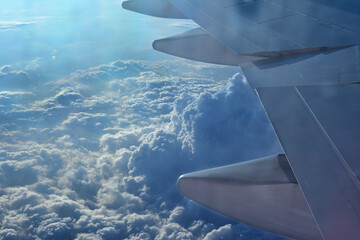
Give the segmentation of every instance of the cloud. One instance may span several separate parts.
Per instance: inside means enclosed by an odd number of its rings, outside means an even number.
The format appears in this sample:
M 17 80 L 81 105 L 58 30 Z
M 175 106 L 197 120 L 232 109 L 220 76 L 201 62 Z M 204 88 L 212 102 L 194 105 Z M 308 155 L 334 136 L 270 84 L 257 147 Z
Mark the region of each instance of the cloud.
M 204 240 L 209 240 L 226 239 L 230 239 L 232 236 L 231 225 L 229 224 L 224 226 L 223 226 L 218 229 L 216 229 L 206 234 L 206 237 L 205 235 Z
M 264 155 L 270 155 L 281 151 L 275 135 L 257 97 L 252 91 L 241 74 L 236 74 L 231 78 L 226 86 L 215 94 L 205 93 L 196 99 L 185 95 L 176 100 L 176 105 L 172 117 L 172 123 L 175 128 L 179 130 L 179 138 L 182 142 L 183 148 L 189 148 L 195 157 L 209 159 L 208 161 L 216 163 L 222 161 L 226 163 L 244 161 Z
M 36 235 L 42 239 L 69 239 L 73 238 L 73 236 L 71 230 L 71 218 L 60 218 L 62 219 L 54 218 L 49 218 L 48 220 L 42 221 L 36 230 Z
M 0 92 L 0 115 L 5 121 L 0 121 L 0 222 L 0 237 L 4 239 L 200 239 L 216 239 L 220 236 L 234 239 L 262 237 L 281 239 L 213 213 L 182 196 L 176 188 L 176 180 L 180 174 L 214 166 L 219 166 L 277 152 L 281 150 L 258 100 L 239 73 L 228 80 L 223 76 L 232 74 L 235 69 L 202 64 L 193 65 L 183 61 L 149 63 L 144 61 L 119 61 L 75 72 L 57 81 L 45 81 L 35 90 L 20 84 L 18 89 Z M 1 74 L 14 73 L 10 66 L 2 67 Z
M 172 22 L 168 24 L 167 24 L 169 28 L 177 28 L 185 30 L 196 28 L 199 26 L 192 21 L 186 20 L 181 20 L 183 21 L 179 20 L 181 21 Z
M 22 71 L 10 71 L 11 68 L 9 66 L 5 66 L 0 69 L 1 70 L 0 75 L 0 89 L 4 89 L 9 90 L 18 89 L 26 87 L 28 87 L 31 85 L 31 81 L 29 76 L 26 72 Z
M 30 161 L 22 161 L 21 163 L 17 163 L 12 161 L 7 162 L 7 161 L 0 163 L 0 186 L 4 187 L 17 186 L 21 186 L 31 184 L 36 182 L 37 180 L 37 171 L 34 162 Z
M 0 233 L 1 238 L 5 240 L 16 239 L 18 235 L 17 234 L 16 230 L 14 229 L 3 229 L 5 230 L 1 230 Z
M 23 27 L 34 23 L 35 22 L 30 22 L 14 21 L 0 21 L 0 32 L 5 31 L 13 31 L 20 27 Z
M 51 97 L 42 102 L 42 105 L 47 108 L 53 107 L 57 105 L 64 106 L 68 106 L 77 102 L 83 102 L 81 101 L 83 97 L 78 93 L 70 88 L 63 88 L 53 97 Z

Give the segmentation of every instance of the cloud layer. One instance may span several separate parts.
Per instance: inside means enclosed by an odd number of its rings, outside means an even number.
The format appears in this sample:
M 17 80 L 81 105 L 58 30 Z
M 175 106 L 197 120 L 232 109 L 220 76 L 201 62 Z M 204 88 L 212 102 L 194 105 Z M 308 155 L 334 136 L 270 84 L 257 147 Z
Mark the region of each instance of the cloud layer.
M 150 63 L 141 61 L 116 61 L 109 64 L 75 72 L 59 81 L 44 81 L 37 70 L 14 70 L 10 65 L 0 68 L 1 93 L 0 98 L 0 239 L 220 239 L 281 239 L 220 216 L 183 197 L 176 188 L 176 179 L 183 173 L 233 163 L 280 152 L 280 147 L 256 96 L 252 92 L 240 73 L 226 80 L 233 69 L 207 65 L 191 65 L 183 61 Z

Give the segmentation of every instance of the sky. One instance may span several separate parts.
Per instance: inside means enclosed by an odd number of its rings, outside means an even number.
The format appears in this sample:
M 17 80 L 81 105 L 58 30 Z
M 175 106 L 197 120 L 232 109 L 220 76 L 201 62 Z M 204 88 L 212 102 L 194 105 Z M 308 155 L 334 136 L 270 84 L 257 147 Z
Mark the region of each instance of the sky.
M 120 1 L 81 0 L 77 1 L 63 0 L 14 0 L 0 5 L 0 119 L 0 239 L 206 239 L 284 239 L 221 216 L 180 195 L 175 182 L 182 173 L 239 162 L 282 152 L 281 148 L 257 97 L 252 92 L 238 68 L 205 64 L 179 59 L 154 51 L 151 46 L 153 40 L 184 32 L 197 26 L 189 20 L 174 20 L 153 18 L 123 10 Z

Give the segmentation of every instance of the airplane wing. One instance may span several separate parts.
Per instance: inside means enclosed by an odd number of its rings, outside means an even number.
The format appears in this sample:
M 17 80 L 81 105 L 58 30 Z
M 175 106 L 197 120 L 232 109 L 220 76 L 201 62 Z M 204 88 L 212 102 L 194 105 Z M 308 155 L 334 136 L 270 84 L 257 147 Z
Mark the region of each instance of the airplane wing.
M 233 218 L 272 232 L 298 239 L 360 239 L 360 84 L 360 2 L 355 0 L 180 0 L 152 0 L 164 7 L 144 7 L 146 0 L 132 0 L 124 3 L 124 8 L 160 17 L 188 18 L 193 20 L 201 27 L 181 34 L 153 42 L 154 49 L 173 55 L 198 61 L 220 64 L 240 66 L 247 80 L 254 91 L 260 98 L 286 155 L 272 156 L 239 164 L 235 166 L 222 167 L 183 175 L 179 178 L 178 185 L 181 192 L 190 198 L 208 207 Z M 166 14 L 161 9 L 167 9 Z

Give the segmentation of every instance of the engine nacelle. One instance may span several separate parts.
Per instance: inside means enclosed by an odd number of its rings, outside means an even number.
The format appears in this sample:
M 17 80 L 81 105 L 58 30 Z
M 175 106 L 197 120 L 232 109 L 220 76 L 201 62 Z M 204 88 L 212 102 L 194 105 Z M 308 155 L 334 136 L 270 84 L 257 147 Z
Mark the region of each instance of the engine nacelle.
M 205 206 L 229 217 L 259 228 L 278 234 L 297 239 L 322 239 L 321 235 L 315 221 L 286 158 L 285 155 L 278 155 L 226 166 L 210 169 L 187 174 L 181 176 L 178 181 L 178 187 L 183 194 L 193 200 Z

